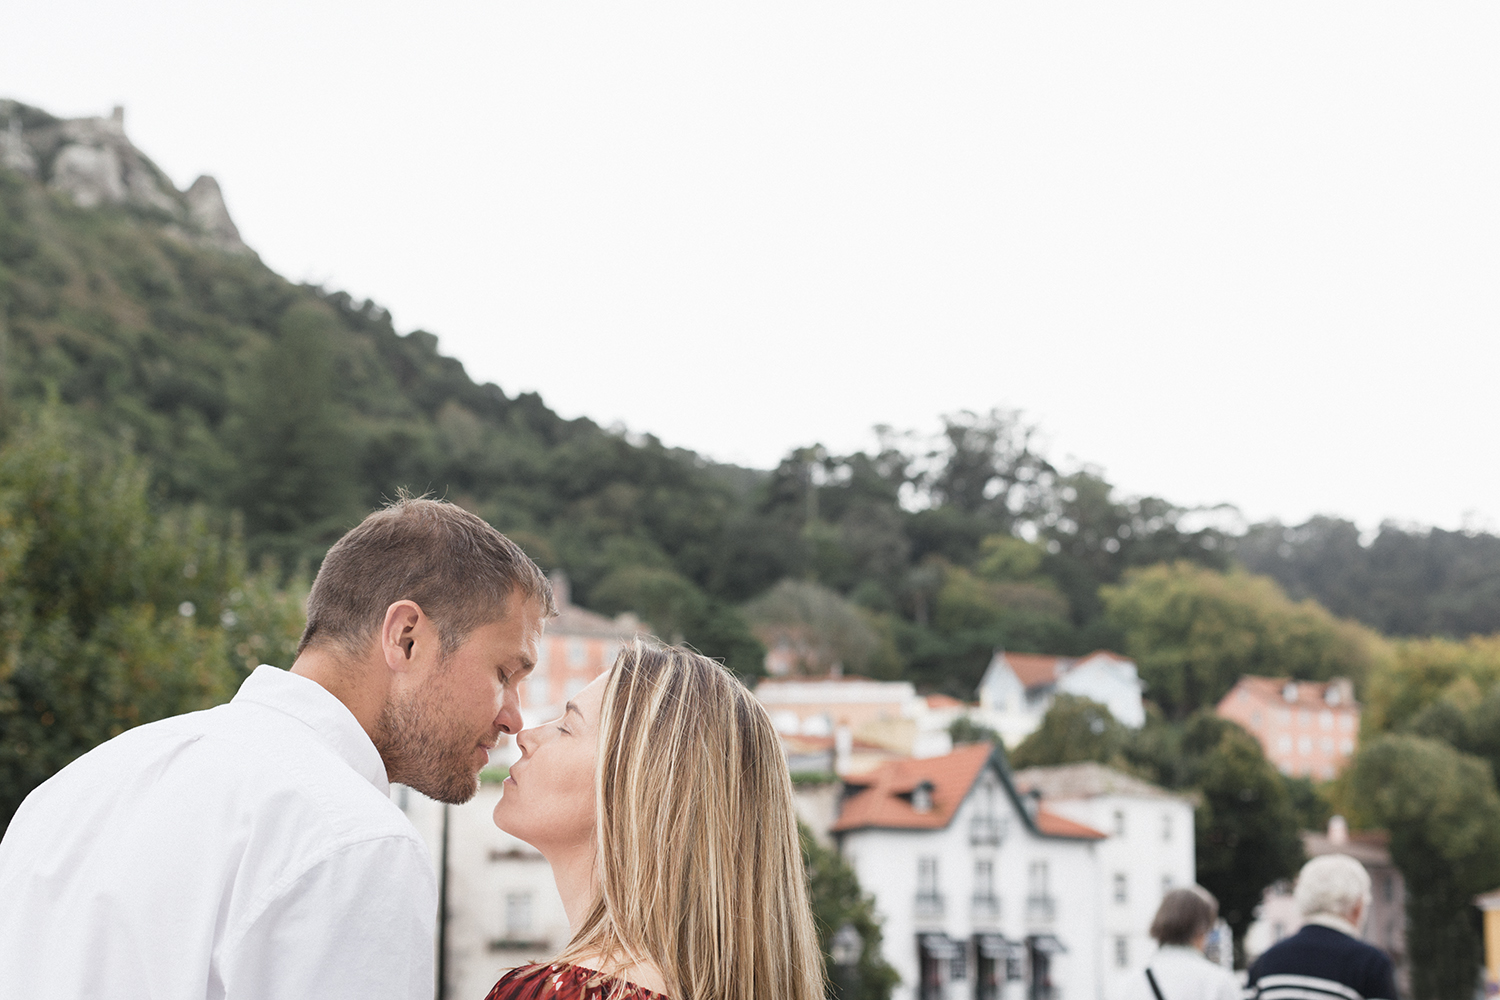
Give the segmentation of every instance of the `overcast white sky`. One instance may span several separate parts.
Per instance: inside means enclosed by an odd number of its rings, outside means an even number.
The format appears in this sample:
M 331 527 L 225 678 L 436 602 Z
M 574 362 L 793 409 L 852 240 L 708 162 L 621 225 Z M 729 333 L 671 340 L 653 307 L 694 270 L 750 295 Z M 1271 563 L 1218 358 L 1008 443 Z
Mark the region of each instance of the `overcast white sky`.
M 127 105 L 127 133 L 184 188 L 201 171 L 217 176 L 244 237 L 278 272 L 380 301 L 402 329 L 429 328 L 477 379 L 540 393 L 559 413 L 626 425 L 723 460 L 768 467 L 796 445 L 868 446 L 873 424 L 930 429 L 944 411 L 1020 406 L 1046 430 L 1054 459 L 1093 462 L 1125 490 L 1191 503 L 1235 502 L 1253 519 L 1335 512 L 1370 527 L 1386 517 L 1445 526 L 1500 524 L 1500 429 L 1496 401 L 1500 287 L 1500 5 L 1337 3 L 710 3 L 288 2 L 224 5 L 178 0 L 53 0 L 9 7 L 0 39 L 0 93 L 69 117 Z

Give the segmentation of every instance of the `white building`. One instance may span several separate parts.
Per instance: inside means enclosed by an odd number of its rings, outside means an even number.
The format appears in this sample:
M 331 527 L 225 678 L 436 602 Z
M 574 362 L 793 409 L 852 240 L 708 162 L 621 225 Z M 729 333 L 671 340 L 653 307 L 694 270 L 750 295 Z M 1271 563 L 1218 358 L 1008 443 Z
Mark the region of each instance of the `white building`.
M 943 755 L 953 748 L 947 729 L 955 716 L 949 698 L 919 696 L 910 681 L 878 681 L 855 676 L 761 680 L 754 693 L 766 708 L 776 728 L 782 735 L 832 739 L 846 731 L 844 739 L 876 745 L 903 754 L 924 757 Z
M 522 964 L 552 958 L 570 938 L 567 920 L 549 865 L 537 850 L 496 828 L 491 815 L 501 795 L 500 783 L 486 780 L 473 800 L 460 806 L 445 806 L 401 785 L 393 786 L 392 799 L 407 813 L 427 843 L 440 884 L 439 966 L 444 984 L 437 1000 L 480 1000 L 506 970 Z
M 1141 695 L 1142 685 L 1134 662 L 1110 651 L 1099 650 L 1080 658 L 1014 653 L 997 650 L 979 685 L 980 720 L 996 729 L 1009 747 L 1013 747 L 1038 727 L 1058 692 L 1089 698 L 1106 706 L 1117 721 L 1136 729 L 1145 724 L 1145 714 Z
M 1114 996 L 1125 979 L 1138 977 L 1156 946 L 1148 931 L 1164 893 L 1196 882 L 1193 801 L 1093 762 L 1055 766 L 1024 769 L 1013 774 L 1014 783 L 1021 793 L 1039 795 L 1045 809 L 1108 834 L 1094 847 L 1099 870 L 1095 886 L 1100 922 L 1098 963 L 1104 997 Z
M 889 762 L 868 775 L 846 778 L 847 795 L 832 831 L 864 890 L 872 894 L 883 926 L 883 955 L 902 977 L 892 1000 L 1095 1000 L 1100 994 L 1098 959 L 1100 928 L 1097 845 L 1106 835 L 1020 796 L 1009 777 L 1002 753 L 979 743 L 936 758 Z

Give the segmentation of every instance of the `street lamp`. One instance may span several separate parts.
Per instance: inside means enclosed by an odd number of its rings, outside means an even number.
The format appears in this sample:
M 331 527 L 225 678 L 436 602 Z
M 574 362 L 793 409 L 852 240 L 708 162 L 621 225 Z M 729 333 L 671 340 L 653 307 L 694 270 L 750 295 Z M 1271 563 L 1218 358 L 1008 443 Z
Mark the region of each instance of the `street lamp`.
M 846 923 L 833 936 L 830 943 L 830 953 L 836 969 L 840 995 L 845 1000 L 853 996 L 857 978 L 857 965 L 863 949 L 863 938 L 852 923 Z

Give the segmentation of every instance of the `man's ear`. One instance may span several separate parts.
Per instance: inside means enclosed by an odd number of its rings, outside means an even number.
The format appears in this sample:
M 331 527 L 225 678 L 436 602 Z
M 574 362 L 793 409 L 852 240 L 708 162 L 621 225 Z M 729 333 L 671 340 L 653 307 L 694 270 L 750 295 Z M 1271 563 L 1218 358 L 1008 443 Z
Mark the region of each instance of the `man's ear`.
M 400 600 L 390 605 L 386 612 L 379 637 L 381 652 L 388 668 L 393 672 L 407 672 L 420 667 L 433 651 L 427 648 L 436 644 L 436 631 L 431 621 L 414 601 Z

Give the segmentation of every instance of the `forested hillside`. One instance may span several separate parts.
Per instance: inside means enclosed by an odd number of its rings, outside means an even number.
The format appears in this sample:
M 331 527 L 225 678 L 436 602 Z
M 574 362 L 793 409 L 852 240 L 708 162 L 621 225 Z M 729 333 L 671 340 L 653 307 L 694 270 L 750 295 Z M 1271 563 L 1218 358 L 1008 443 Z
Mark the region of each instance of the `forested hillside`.
M 327 544 L 372 507 L 403 489 L 446 496 L 475 510 L 521 542 L 544 565 L 569 572 L 577 600 L 605 612 L 637 610 L 665 637 L 682 637 L 748 673 L 757 669 L 764 649 L 753 633 L 790 642 L 808 667 L 901 676 L 966 697 L 995 646 L 1076 654 L 1098 646 L 1128 647 L 1135 622 L 1106 612 L 1106 594 L 1131 569 L 1178 561 L 1222 571 L 1238 558 L 1290 591 L 1391 633 L 1456 635 L 1500 630 L 1500 540 L 1487 535 L 1386 531 L 1365 547 L 1347 524 L 1319 520 L 1297 529 L 1261 525 L 1237 538 L 1163 499 L 1121 497 L 1096 470 L 1059 469 L 1033 446 L 1034 430 L 1012 411 L 951 414 L 935 439 L 887 431 L 872 451 L 838 456 L 810 443 L 767 472 L 723 466 L 655 440 L 557 416 L 539 397 L 476 384 L 427 332 L 397 333 L 386 310 L 340 293 L 288 283 L 233 240 L 206 238 L 192 191 L 184 195 L 102 118 L 81 132 L 35 109 L 0 101 L 0 125 L 12 124 L 0 180 L 0 318 L 6 427 L 48 400 L 95 433 L 124 438 L 142 459 L 161 510 L 197 505 L 225 523 L 238 517 L 252 566 L 273 558 L 283 575 L 313 569 Z M 126 167 L 121 197 L 85 207 L 61 175 L 69 142 L 108 146 Z M 1252 657 L 1235 668 L 1278 670 Z

